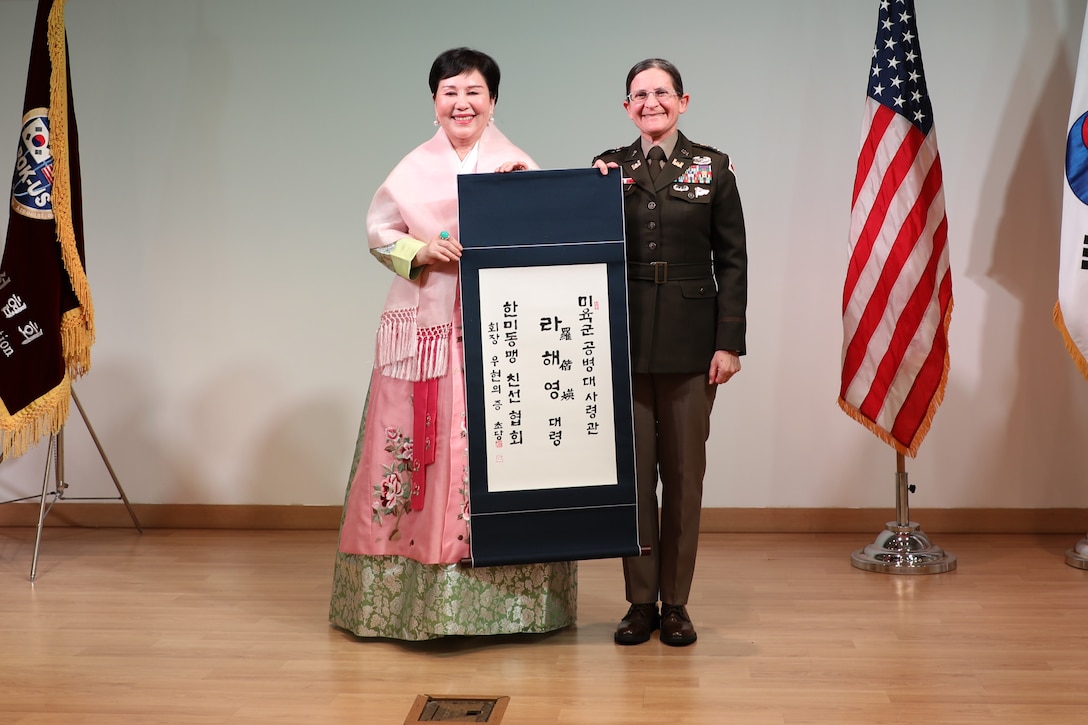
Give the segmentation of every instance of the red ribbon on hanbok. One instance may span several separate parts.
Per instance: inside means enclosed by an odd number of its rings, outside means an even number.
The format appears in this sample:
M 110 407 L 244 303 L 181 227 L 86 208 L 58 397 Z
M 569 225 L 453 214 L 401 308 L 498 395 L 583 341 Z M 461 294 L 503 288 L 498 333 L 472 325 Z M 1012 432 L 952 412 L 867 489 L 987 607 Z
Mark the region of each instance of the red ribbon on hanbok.
M 414 415 L 413 470 L 410 501 L 410 510 L 419 511 L 423 509 L 426 491 L 426 467 L 435 461 L 436 441 L 435 435 L 437 414 L 438 380 L 433 378 L 414 383 L 413 401 Z

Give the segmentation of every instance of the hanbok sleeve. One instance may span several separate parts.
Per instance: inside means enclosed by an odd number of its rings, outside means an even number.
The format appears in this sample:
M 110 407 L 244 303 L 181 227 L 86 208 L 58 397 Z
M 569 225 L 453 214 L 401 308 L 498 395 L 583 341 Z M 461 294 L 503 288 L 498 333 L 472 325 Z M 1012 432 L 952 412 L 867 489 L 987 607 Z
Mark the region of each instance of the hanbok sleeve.
M 410 280 L 418 278 L 422 271 L 423 267 L 413 267 L 412 262 L 419 250 L 426 245 L 422 242 L 410 237 L 403 237 L 391 245 L 371 249 L 371 253 L 386 267 L 400 276 Z
M 423 272 L 421 267 L 412 268 L 412 260 L 425 243 L 410 236 L 405 222 L 396 201 L 384 183 L 375 195 L 367 215 L 367 231 L 370 250 L 373 256 L 387 268 L 405 279 L 414 280 Z

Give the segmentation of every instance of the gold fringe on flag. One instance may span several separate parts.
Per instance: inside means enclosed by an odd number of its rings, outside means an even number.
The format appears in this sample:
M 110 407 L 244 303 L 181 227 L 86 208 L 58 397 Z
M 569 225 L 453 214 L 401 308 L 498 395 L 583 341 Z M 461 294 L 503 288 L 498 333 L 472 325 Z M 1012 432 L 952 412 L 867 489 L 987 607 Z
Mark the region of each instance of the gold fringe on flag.
M 3 445 L 0 451 L 0 460 L 18 457 L 25 453 L 43 437 L 54 435 L 62 429 L 69 415 L 71 394 L 71 381 L 66 373 L 60 384 L 21 410 L 13 416 L 9 415 L 2 401 L 0 401 L 0 419 L 5 423 L 0 435 Z
M 68 372 L 72 379 L 78 379 L 90 369 L 90 349 L 95 337 L 93 304 L 87 279 L 78 251 L 72 217 L 71 182 L 68 141 L 68 116 L 67 53 L 64 11 L 66 0 L 54 0 L 49 16 L 48 37 L 51 65 L 49 118 L 51 139 L 61 139 L 63 143 L 51 144 L 55 173 L 52 195 L 54 217 L 64 265 L 80 307 L 65 313 L 61 322 L 62 349 Z
M 1088 361 L 1073 340 L 1066 326 L 1059 302 L 1053 307 L 1053 322 L 1055 326 L 1062 335 L 1065 346 L 1067 350 L 1081 374 L 1088 379 Z

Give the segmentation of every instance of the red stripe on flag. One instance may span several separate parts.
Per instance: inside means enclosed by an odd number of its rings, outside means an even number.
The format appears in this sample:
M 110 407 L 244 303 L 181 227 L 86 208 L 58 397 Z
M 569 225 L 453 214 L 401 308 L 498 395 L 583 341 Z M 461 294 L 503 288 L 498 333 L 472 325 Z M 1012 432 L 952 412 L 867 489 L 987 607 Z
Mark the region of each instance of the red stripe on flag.
M 906 412 L 906 408 L 913 404 L 909 394 L 901 400 L 888 400 L 897 379 L 910 373 L 901 369 L 909 345 L 914 340 L 926 309 L 932 300 L 932 285 L 925 283 L 917 286 L 899 318 L 888 348 L 881 360 L 866 398 L 858 408 L 861 413 L 875 421 L 884 405 L 890 405 L 897 421 Z M 927 269 L 927 274 L 934 274 L 939 259 L 932 257 Z M 925 375 L 924 365 L 913 375 L 917 378 Z M 931 340 L 930 349 L 937 343 Z M 923 406 L 928 409 L 928 398 Z
M 948 356 L 948 340 L 946 327 L 951 299 L 951 274 L 947 272 L 942 278 L 938 296 L 941 319 L 929 355 L 917 375 L 911 389 L 900 410 L 891 431 L 893 437 L 911 450 L 915 450 L 929 427 L 929 421 L 941 401 Z
M 910 251 L 902 246 L 903 229 L 909 228 L 913 222 L 910 216 L 905 220 L 897 239 L 884 260 L 870 259 L 889 210 L 893 207 L 913 203 L 914 199 L 904 199 L 900 192 L 903 179 L 907 176 L 924 141 L 920 132 L 912 127 L 897 151 L 882 181 L 849 262 L 843 302 L 843 312 L 845 313 L 858 279 L 869 264 L 881 264 L 879 278 L 844 356 L 841 394 L 845 395 L 847 388 L 863 362 L 870 339 L 881 320 L 894 284 Z M 917 233 L 910 240 L 911 246 L 918 239 Z M 923 228 L 925 223 L 923 214 L 921 222 Z
M 848 266 L 843 299 L 843 312 L 845 310 L 856 284 L 872 250 L 872 245 L 888 208 L 887 204 L 875 209 L 870 209 L 866 224 L 859 234 L 859 239 L 854 242 Z M 852 203 L 852 212 L 857 211 L 859 195 L 869 175 L 877 150 L 884 141 L 884 137 L 895 114 L 880 106 L 874 117 L 861 152 L 855 182 L 855 191 Z M 890 184 L 893 178 L 885 174 L 881 180 L 880 189 L 873 198 L 866 196 L 861 202 L 870 206 L 877 200 L 887 199 L 894 194 L 894 187 L 888 191 L 884 189 L 885 185 Z M 896 184 L 901 182 L 905 171 L 896 177 Z M 871 225 L 879 219 L 874 229 Z
M 899 311 L 894 332 L 878 367 L 868 394 L 859 409 L 864 415 L 875 420 L 881 409 L 910 344 L 918 330 L 927 308 L 932 300 L 938 264 L 944 245 L 935 241 L 924 271 L 907 301 Z M 891 269 L 897 277 L 916 245 L 922 242 L 930 206 L 942 187 L 942 176 L 939 163 L 933 163 L 920 192 L 919 197 L 906 218 L 898 236 L 893 244 L 892 251 L 881 272 L 882 280 Z M 861 324 L 869 330 L 869 337 L 883 318 L 889 296 L 884 294 L 878 310 L 873 303 L 878 297 L 874 293 Z M 895 282 L 894 278 L 887 284 L 887 293 Z
M 875 104 L 877 108 L 859 154 L 854 188 L 851 203 L 852 207 L 856 202 L 864 180 L 868 177 L 869 171 L 880 147 L 880 141 L 896 114 L 884 105 Z

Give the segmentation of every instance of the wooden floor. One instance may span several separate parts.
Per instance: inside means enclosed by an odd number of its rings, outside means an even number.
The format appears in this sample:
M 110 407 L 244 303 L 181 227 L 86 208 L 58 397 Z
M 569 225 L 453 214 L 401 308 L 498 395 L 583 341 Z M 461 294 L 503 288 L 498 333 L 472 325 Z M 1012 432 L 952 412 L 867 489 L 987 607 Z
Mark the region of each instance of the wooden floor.
M 35 530 L 30 528 L 0 529 L 0 722 L 9 725 L 274 723 L 400 725 L 419 694 L 510 696 L 503 725 L 581 724 L 614 725 L 857 723 L 999 723 L 1059 725 L 1088 722 L 1088 572 L 1066 566 L 1063 555 L 1078 537 L 966 535 L 934 537 L 936 543 L 958 557 L 958 570 L 938 575 L 889 575 L 851 568 L 848 554 L 872 540 L 854 535 L 716 534 L 704 536 L 691 612 L 701 638 L 692 648 L 668 648 L 654 640 L 636 647 L 617 647 L 610 636 L 625 607 L 618 561 L 582 563 L 578 625 L 553 635 L 448 639 L 424 644 L 356 640 L 326 624 L 335 531 L 259 532 L 46 528 L 35 583 L 28 580 Z

